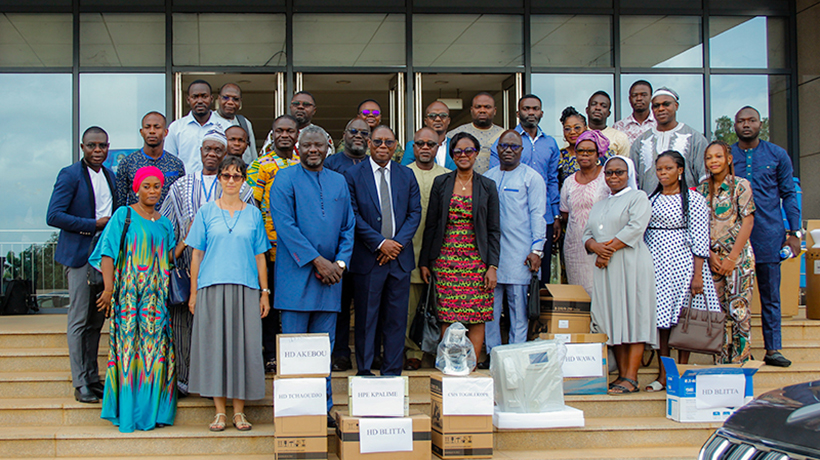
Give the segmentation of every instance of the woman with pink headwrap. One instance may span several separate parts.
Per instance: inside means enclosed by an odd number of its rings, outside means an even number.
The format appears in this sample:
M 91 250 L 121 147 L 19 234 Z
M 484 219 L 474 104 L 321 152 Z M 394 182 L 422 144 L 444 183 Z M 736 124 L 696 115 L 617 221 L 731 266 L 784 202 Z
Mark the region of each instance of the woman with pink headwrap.
M 175 357 L 167 303 L 171 254 L 175 247 L 174 231 L 170 221 L 154 208 L 161 197 L 164 175 L 157 167 L 146 166 L 136 172 L 132 186 L 138 200 L 134 205 L 118 207 L 103 232 L 88 262 L 103 273 L 104 290 L 97 300 L 98 310 L 105 310 L 110 320 L 109 358 L 107 367 L 101 417 L 111 421 L 122 432 L 132 432 L 136 429 L 147 430 L 173 424 L 176 411 L 176 384 Z

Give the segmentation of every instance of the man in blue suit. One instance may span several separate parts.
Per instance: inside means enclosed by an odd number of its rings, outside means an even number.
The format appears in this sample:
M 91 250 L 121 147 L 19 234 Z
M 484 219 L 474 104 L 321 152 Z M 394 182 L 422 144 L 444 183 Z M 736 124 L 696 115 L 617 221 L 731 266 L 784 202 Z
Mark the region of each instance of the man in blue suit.
M 92 292 L 87 279 L 88 257 L 96 241 L 94 237 L 102 231 L 116 207 L 117 200 L 114 173 L 102 165 L 107 158 L 109 145 L 107 132 L 98 127 L 90 127 L 83 133 L 81 148 L 83 159 L 61 170 L 56 180 L 47 213 L 47 224 L 61 229 L 54 257 L 55 261 L 65 266 L 68 280 L 70 303 L 67 319 L 67 336 L 75 397 L 80 403 L 98 403 L 103 394 L 103 386 L 100 382 L 97 360 L 101 328 L 105 320 L 104 313 L 91 306 L 100 292 Z
M 447 105 L 439 101 L 435 101 L 428 105 L 425 111 L 424 126 L 433 129 L 438 136 L 438 145 L 434 146 L 428 146 L 436 148 L 434 160 L 436 164 L 452 171 L 456 169 L 455 163 L 449 154 L 449 140 L 446 136 L 450 123 L 450 113 Z M 416 160 L 414 153 L 415 143 L 414 139 L 410 139 L 407 143 L 402 159 L 401 164 L 407 166 L 413 164 Z
M 419 187 L 412 170 L 391 160 L 396 149 L 397 141 L 391 129 L 385 126 L 379 126 L 372 131 L 369 141 L 371 157 L 346 171 L 356 222 L 355 242 L 349 270 L 354 275 L 355 344 L 358 375 L 372 375 L 370 368 L 375 355 L 375 339 L 377 324 L 381 321 L 384 354 L 381 375 L 401 375 L 411 272 L 415 266 L 412 239 L 420 222 L 421 210 Z

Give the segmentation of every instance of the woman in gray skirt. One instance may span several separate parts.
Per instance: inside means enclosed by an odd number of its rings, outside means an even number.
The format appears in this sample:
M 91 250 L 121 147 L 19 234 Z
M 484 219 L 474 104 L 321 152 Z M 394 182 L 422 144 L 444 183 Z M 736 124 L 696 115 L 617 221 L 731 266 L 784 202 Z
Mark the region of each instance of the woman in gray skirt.
M 220 163 L 217 176 L 224 193 L 220 198 L 203 206 L 197 213 L 185 242 L 192 247 L 190 312 L 194 315 L 191 350 L 191 359 L 189 383 L 190 391 L 213 398 L 216 410 L 215 418 L 209 427 L 211 431 L 224 431 L 227 422 L 226 409 L 227 397 L 233 400 L 233 425 L 240 431 L 251 430 L 251 425 L 243 412 L 245 400 L 259 400 L 265 397 L 265 379 L 262 355 L 262 340 L 261 319 L 268 315 L 270 306 L 265 254 L 271 248 L 259 209 L 242 202 L 239 192 L 246 179 L 246 167 L 241 158 L 229 156 Z

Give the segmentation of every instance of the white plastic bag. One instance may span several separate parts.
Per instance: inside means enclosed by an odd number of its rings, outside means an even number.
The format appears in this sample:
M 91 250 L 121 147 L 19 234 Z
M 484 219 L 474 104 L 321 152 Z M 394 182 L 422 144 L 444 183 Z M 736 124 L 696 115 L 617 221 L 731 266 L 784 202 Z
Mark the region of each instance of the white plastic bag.
M 445 332 L 443 337 L 438 346 L 436 361 L 436 368 L 446 375 L 463 376 L 469 375 L 472 370 L 476 365 L 477 360 L 474 348 L 471 342 L 467 336 L 467 328 L 462 324 L 457 322 L 450 325 Z
M 565 338 L 561 340 L 541 340 L 493 347 L 490 362 L 490 369 L 494 382 L 495 401 L 500 412 L 527 413 L 536 413 L 563 410 L 564 404 L 562 367 L 566 354 Z

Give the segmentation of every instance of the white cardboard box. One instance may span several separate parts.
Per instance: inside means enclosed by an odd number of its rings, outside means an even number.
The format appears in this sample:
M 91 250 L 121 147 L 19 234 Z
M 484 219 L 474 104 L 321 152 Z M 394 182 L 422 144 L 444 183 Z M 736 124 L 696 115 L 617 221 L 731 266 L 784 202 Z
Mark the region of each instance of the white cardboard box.
M 538 413 L 519 413 L 501 412 L 496 409 L 493 415 L 493 425 L 499 429 L 536 429 L 553 428 L 576 427 L 583 427 L 585 423 L 583 411 L 565 405 L 563 410 Z

